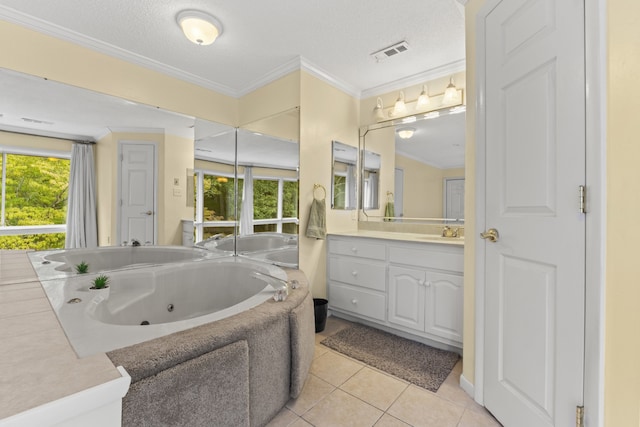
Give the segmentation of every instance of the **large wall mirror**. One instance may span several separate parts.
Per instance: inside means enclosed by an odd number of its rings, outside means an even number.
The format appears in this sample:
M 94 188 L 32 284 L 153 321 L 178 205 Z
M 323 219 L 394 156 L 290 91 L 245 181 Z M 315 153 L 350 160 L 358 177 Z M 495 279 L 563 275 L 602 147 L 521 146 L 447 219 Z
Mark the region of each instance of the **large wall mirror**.
M 370 151 L 380 155 L 379 182 L 374 194 L 383 202 L 377 205 L 366 204 L 365 189 L 363 189 L 363 209 L 366 220 L 380 220 L 401 222 L 422 221 L 444 221 L 448 223 L 464 223 L 464 180 L 465 122 L 464 107 L 453 107 L 440 110 L 423 115 L 414 121 L 400 120 L 372 125 L 361 130 L 361 143 L 364 156 Z M 366 166 L 362 174 L 368 173 Z
M 235 234 L 251 234 L 251 228 L 241 225 L 244 183 L 248 175 L 252 179 L 254 212 L 250 215 L 254 232 L 285 235 L 287 254 L 283 251 L 269 260 L 264 252 L 259 256 L 269 262 L 297 266 L 298 192 L 298 158 L 299 113 L 295 109 L 249 124 L 241 129 L 141 104 L 5 69 L 0 69 L 0 151 L 3 171 L 0 234 L 0 248 L 9 249 L 31 248 L 36 249 L 61 248 L 64 244 L 67 189 L 68 183 L 51 180 L 52 173 L 68 176 L 72 140 L 96 140 L 95 153 L 99 242 L 101 246 L 120 245 L 134 237 L 144 244 L 189 244 L 189 233 L 194 243 L 216 236 L 221 239 L 231 235 L 224 253 L 236 253 Z M 156 161 L 155 168 L 157 176 L 150 208 L 134 210 L 142 219 L 153 223 L 150 234 L 143 236 L 140 230 L 122 230 L 121 223 L 127 223 L 120 209 L 123 191 L 120 176 L 124 173 L 120 160 L 122 143 L 152 145 Z M 274 240 L 265 244 L 267 249 L 281 248 L 282 244 Z
M 196 196 L 195 237 L 197 246 L 202 246 L 215 251 L 236 253 L 242 256 L 258 259 L 288 267 L 297 267 L 298 263 L 299 189 L 299 110 L 295 108 L 270 117 L 247 124 L 240 128 L 196 139 L 195 148 L 195 170 L 196 189 L 203 189 Z

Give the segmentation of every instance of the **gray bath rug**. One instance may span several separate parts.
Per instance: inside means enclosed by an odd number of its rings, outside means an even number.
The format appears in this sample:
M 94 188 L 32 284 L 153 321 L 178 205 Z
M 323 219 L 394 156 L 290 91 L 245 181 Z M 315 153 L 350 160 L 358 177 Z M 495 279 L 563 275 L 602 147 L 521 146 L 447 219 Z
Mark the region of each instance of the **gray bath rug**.
M 459 358 L 457 353 L 438 349 L 416 342 L 376 329 L 362 325 L 354 324 L 325 339 L 320 343 L 350 357 L 364 362 L 369 365 L 431 391 L 435 393 L 454 367 Z

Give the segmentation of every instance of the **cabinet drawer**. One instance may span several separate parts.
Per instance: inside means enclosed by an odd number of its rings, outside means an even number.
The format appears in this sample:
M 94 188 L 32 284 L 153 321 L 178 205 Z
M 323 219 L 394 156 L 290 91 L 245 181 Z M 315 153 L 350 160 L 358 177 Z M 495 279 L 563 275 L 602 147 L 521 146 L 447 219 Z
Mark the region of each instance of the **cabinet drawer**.
M 372 262 L 357 258 L 342 258 L 331 256 L 329 262 L 329 278 L 333 281 L 337 281 L 372 289 L 382 291 L 386 291 L 386 268 L 385 264 Z
M 402 264 L 426 268 L 459 272 L 463 272 L 463 251 L 458 248 L 448 248 L 439 247 L 429 248 L 413 246 L 389 246 L 389 261 L 396 264 Z
M 336 309 L 364 316 L 383 321 L 385 320 L 385 312 L 386 300 L 384 295 L 364 290 L 354 288 L 334 283 L 330 283 L 329 288 L 329 306 Z
M 328 249 L 330 254 L 345 255 L 381 260 L 385 260 L 386 251 L 384 244 L 370 242 L 359 239 L 330 239 L 328 243 Z

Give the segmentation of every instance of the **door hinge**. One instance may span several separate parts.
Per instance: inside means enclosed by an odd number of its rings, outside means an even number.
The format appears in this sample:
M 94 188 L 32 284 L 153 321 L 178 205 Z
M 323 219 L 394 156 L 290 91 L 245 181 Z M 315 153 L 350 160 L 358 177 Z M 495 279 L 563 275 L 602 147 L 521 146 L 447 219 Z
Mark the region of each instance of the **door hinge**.
M 579 194 L 579 212 L 585 214 L 586 214 L 586 188 L 584 185 L 580 185 L 578 190 Z
M 577 406 L 576 409 L 576 427 L 584 427 L 584 406 Z

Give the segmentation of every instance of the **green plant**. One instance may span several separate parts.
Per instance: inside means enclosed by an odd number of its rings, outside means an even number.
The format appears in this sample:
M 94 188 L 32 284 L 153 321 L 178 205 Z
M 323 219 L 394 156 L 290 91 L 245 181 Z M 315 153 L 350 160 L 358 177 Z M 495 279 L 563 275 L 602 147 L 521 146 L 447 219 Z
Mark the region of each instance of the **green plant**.
M 88 273 L 88 269 L 89 265 L 84 261 L 82 261 L 82 262 L 76 265 L 75 268 L 77 273 L 80 274 L 84 274 Z
M 92 289 L 103 289 L 107 287 L 108 287 L 109 281 L 110 280 L 108 276 L 102 274 L 93 279 L 92 283 L 93 283 Z

